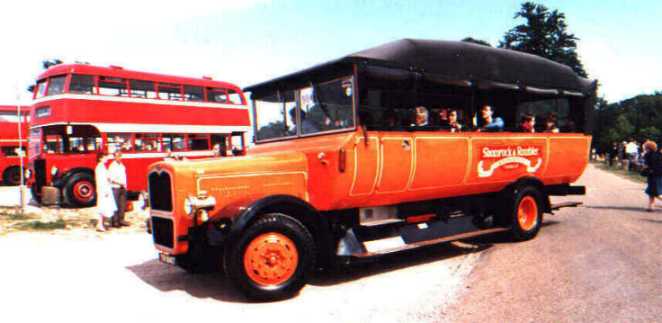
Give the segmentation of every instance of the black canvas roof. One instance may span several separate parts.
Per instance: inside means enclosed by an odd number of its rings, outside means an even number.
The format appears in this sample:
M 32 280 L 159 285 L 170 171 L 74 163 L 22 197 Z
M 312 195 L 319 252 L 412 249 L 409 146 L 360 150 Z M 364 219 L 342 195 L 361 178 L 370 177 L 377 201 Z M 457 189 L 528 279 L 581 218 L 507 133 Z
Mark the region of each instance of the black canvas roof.
M 489 82 L 537 88 L 569 91 L 590 94 L 594 89 L 594 81 L 580 77 L 568 66 L 534 55 L 516 51 L 489 47 L 466 42 L 410 39 L 403 39 L 351 54 L 341 58 L 262 83 L 246 87 L 243 91 L 260 92 L 290 81 L 300 82 L 302 79 L 311 78 L 326 71 L 332 71 L 356 63 L 363 63 L 369 66 L 381 66 L 419 73 L 451 81 Z

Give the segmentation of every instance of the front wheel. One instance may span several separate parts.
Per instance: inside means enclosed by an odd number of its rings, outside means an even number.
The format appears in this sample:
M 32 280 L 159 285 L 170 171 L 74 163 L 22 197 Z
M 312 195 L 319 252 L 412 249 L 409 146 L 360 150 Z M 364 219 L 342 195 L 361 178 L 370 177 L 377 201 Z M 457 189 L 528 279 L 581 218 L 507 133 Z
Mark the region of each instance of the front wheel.
M 532 186 L 527 186 L 515 191 L 513 203 L 511 210 L 511 229 L 512 237 L 517 241 L 523 241 L 531 239 L 535 237 L 540 229 L 543 218 L 543 207 L 542 203 L 543 199 L 542 194 L 538 189 Z
M 231 249 L 226 258 L 226 266 L 228 275 L 248 297 L 260 300 L 276 300 L 291 297 L 303 287 L 314 267 L 315 253 L 315 247 L 313 239 L 309 231 L 297 220 L 284 214 L 276 213 L 270 213 L 262 216 L 248 227 Z
M 64 186 L 63 193 L 64 193 L 65 201 L 68 206 L 77 207 L 90 207 L 96 205 L 96 193 L 94 181 L 92 175 L 88 173 L 80 172 L 72 175 L 68 178 Z
M 7 169 L 6 169 L 3 174 L 3 183 L 6 185 L 11 186 L 15 186 L 20 185 L 21 181 L 21 175 L 20 168 L 18 167 L 11 167 Z

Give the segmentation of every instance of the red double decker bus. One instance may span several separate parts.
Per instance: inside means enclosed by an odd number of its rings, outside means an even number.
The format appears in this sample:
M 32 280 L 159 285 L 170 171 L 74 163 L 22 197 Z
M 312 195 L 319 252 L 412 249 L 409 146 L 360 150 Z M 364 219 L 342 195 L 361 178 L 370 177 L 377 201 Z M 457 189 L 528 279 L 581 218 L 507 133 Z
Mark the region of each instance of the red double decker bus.
M 121 150 L 127 171 L 127 188 L 130 199 L 147 190 L 146 169 L 151 163 L 168 158 L 199 158 L 243 154 L 245 147 L 244 133 L 249 130 L 250 120 L 246 100 L 240 88 L 230 83 L 215 81 L 208 77 L 191 78 L 132 71 L 115 66 L 103 67 L 80 64 L 54 65 L 38 77 L 35 89 L 29 137 L 29 166 L 32 173 L 28 183 L 36 200 L 40 200 L 45 186 L 57 188 L 61 203 L 70 206 L 90 206 L 96 203 L 94 179 L 95 155 L 99 152 L 110 153 Z
M 20 168 L 20 154 L 25 152 L 27 144 L 28 126 L 27 120 L 29 113 L 30 106 L 20 106 L 20 117 L 19 119 L 18 106 L 12 106 L 2 105 L 0 108 L 0 172 L 1 180 L 4 185 L 19 185 L 21 173 Z M 22 137 L 19 139 L 19 122 L 21 125 Z

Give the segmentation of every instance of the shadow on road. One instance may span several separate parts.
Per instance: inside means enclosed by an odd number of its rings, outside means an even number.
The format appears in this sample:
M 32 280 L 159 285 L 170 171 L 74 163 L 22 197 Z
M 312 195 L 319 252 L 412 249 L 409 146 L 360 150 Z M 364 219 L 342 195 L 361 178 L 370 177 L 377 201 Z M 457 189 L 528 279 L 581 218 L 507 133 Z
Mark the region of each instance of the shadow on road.
M 583 207 L 585 208 L 592 209 L 602 209 L 611 210 L 630 211 L 645 212 L 645 207 L 623 206 L 589 206 L 587 205 Z
M 662 219 L 640 219 L 641 221 L 653 223 L 658 224 L 662 224 Z
M 490 243 L 483 243 L 479 245 L 461 245 L 453 243 L 446 243 L 367 259 L 345 265 L 338 265 L 335 269 L 316 272 L 309 280 L 308 284 L 316 286 L 333 286 L 371 276 L 452 258 L 471 253 L 480 252 L 491 247 Z M 163 292 L 183 291 L 196 298 L 210 298 L 226 302 L 232 302 L 251 303 L 232 283 L 223 273 L 197 274 L 190 274 L 182 269 L 161 263 L 157 259 L 126 267 L 134 274 L 144 282 Z

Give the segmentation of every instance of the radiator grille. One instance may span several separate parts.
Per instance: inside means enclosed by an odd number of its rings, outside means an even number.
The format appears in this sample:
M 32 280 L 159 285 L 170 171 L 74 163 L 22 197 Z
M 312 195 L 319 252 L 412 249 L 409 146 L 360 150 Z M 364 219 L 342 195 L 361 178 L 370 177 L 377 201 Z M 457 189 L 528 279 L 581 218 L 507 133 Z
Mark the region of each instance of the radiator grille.
M 172 248 L 174 244 L 173 223 L 171 219 L 162 218 L 158 217 L 151 217 L 152 225 L 152 230 L 153 240 L 155 244 L 164 246 L 170 248 Z
M 155 210 L 168 211 L 172 211 L 172 207 L 171 180 L 169 174 L 165 172 L 151 172 L 148 178 L 150 207 Z

